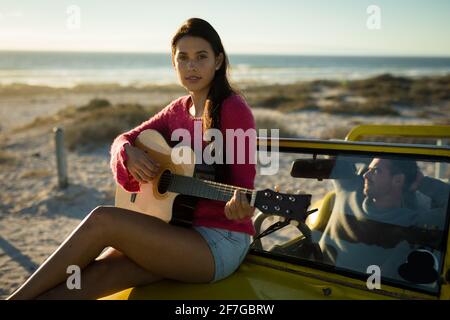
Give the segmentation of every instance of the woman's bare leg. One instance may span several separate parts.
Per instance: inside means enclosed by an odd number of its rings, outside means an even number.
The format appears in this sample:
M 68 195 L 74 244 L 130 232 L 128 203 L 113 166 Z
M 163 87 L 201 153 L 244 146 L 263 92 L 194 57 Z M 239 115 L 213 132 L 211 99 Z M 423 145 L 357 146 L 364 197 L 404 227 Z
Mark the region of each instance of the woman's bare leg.
M 85 218 L 60 246 L 27 280 L 21 287 L 11 295 L 8 299 L 32 299 L 61 283 L 66 281 L 67 276 L 67 268 L 71 265 L 77 265 L 82 269 L 95 259 L 105 247 L 102 240 L 105 236 L 100 228 L 96 227 L 94 221 L 98 215 L 96 213 L 97 207 Z
M 81 278 L 82 285 L 80 289 L 75 289 L 69 290 L 64 282 L 36 298 L 38 299 L 48 300 L 53 299 L 97 299 L 131 287 L 136 287 L 152 283 L 160 280 L 163 278 L 153 274 L 142 268 L 132 261 L 122 253 L 112 248 L 102 255 L 98 259 L 90 264 L 82 271 Z
M 33 299 L 67 280 L 67 266 L 76 265 L 83 269 L 96 258 L 105 247 L 111 246 L 122 252 L 135 263 L 152 274 L 160 275 L 165 278 L 169 278 L 191 282 L 206 282 L 211 280 L 214 274 L 214 260 L 207 244 L 201 236 L 194 230 L 170 225 L 154 217 L 127 210 L 114 207 L 99 207 L 92 211 L 88 216 L 60 247 L 43 264 L 10 298 L 17 299 Z

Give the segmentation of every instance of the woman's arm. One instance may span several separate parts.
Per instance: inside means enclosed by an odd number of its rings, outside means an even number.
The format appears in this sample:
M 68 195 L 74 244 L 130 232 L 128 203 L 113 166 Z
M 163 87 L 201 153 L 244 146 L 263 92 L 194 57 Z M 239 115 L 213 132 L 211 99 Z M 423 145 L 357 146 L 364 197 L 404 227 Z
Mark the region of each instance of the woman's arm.
M 115 181 L 125 189 L 130 192 L 136 192 L 140 190 L 140 186 L 138 181 L 130 172 L 127 167 L 129 158 L 129 151 L 127 154 L 127 146 L 133 146 L 138 135 L 143 131 L 147 129 L 152 129 L 156 130 L 164 136 L 167 136 L 166 132 L 168 129 L 168 117 L 172 104 L 170 104 L 154 116 L 137 127 L 116 137 L 111 146 L 110 153 L 111 157 L 110 164 Z

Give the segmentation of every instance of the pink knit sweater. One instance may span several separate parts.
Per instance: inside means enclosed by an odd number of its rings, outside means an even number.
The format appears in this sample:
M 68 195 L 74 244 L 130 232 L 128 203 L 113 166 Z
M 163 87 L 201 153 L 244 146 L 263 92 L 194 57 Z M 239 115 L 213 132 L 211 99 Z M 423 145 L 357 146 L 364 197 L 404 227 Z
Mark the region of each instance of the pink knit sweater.
M 133 144 L 140 132 L 147 129 L 153 129 L 162 134 L 171 147 L 179 141 L 171 142 L 170 138 L 173 131 L 178 128 L 186 128 L 191 134 L 191 146 L 194 147 L 194 121 L 202 121 L 201 118 L 194 118 L 189 112 L 192 102 L 191 96 L 187 95 L 173 101 L 157 114 L 137 127 L 117 137 L 111 147 L 111 168 L 115 179 L 125 190 L 137 193 L 140 189 L 139 183 L 134 179 L 125 166 L 127 156 L 124 148 L 126 144 Z M 247 233 L 251 235 L 256 233 L 250 217 L 243 220 L 230 220 L 225 217 L 224 212 L 225 202 L 206 199 L 200 199 L 194 212 L 194 225 L 219 228 Z M 229 97 L 223 102 L 221 113 L 221 130 L 225 141 L 225 129 L 241 129 L 245 131 L 250 128 L 255 129 L 255 122 L 250 108 L 242 97 L 234 95 Z M 227 165 L 227 175 L 225 183 L 246 188 L 253 189 L 256 172 L 256 165 L 249 162 L 249 142 L 246 138 L 245 151 L 245 164 L 237 164 L 237 149 L 238 145 L 235 140 L 234 160 L 233 164 Z M 202 148 L 206 146 L 205 141 Z

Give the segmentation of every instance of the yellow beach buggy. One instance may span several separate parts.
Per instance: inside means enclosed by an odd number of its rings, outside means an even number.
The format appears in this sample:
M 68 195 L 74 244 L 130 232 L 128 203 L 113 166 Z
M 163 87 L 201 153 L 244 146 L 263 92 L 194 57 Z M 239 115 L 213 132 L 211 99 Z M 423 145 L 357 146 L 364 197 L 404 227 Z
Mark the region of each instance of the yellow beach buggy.
M 352 130 L 344 141 L 332 141 L 305 139 L 258 139 L 258 152 L 265 148 L 278 153 L 279 169 L 275 176 L 257 176 L 256 186 L 273 187 L 270 183 L 276 180 L 279 185 L 312 196 L 308 209 L 285 217 L 274 205 L 270 213 L 257 211 L 254 218 L 257 235 L 244 262 L 234 274 L 226 279 L 213 284 L 188 284 L 167 280 L 144 287 L 130 288 L 102 299 L 179 299 L 183 300 L 210 299 L 285 299 L 289 300 L 310 299 L 450 299 L 449 203 L 450 177 L 450 147 L 446 146 L 446 139 L 450 139 L 450 126 L 360 126 Z M 402 164 L 415 164 L 421 182 L 426 181 L 425 186 L 405 189 L 405 195 L 389 212 L 362 210 L 369 203 L 371 182 L 366 176 L 377 174 L 374 158 Z M 387 140 L 397 137 L 415 138 L 416 143 L 386 142 L 372 141 L 375 136 Z M 427 144 L 425 140 L 433 140 L 433 144 Z M 371 141 L 360 141 L 369 137 Z

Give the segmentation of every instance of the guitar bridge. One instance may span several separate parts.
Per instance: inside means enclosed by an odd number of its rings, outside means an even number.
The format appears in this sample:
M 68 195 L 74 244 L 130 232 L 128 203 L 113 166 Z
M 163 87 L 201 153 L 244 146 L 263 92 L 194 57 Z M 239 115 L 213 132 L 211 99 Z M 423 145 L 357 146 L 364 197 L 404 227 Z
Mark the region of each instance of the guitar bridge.
M 132 193 L 130 197 L 130 202 L 133 203 L 134 203 L 136 199 L 137 193 Z

